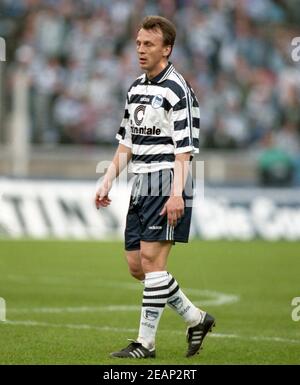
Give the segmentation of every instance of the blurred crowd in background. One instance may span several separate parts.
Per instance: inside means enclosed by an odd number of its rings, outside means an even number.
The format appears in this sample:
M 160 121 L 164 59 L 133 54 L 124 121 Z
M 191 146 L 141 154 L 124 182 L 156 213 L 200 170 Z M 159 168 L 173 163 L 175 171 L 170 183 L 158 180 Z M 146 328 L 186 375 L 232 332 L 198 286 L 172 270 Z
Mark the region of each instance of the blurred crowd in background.
M 177 41 L 171 59 L 177 70 L 181 72 L 192 85 L 199 99 L 201 110 L 201 143 L 204 148 L 236 148 L 275 147 L 293 158 L 299 153 L 300 135 L 300 62 L 293 61 L 291 53 L 294 48 L 291 44 L 293 37 L 300 36 L 300 1 L 294 0 L 214 0 L 161 0 L 157 1 L 81 0 L 2 0 L 0 4 L 0 36 L 4 37 L 7 45 L 6 88 L 6 102 L 9 110 L 14 70 L 20 66 L 29 73 L 30 89 L 31 142 L 36 143 L 115 144 L 115 135 L 122 117 L 126 92 L 131 83 L 140 73 L 136 57 L 135 42 L 137 27 L 145 15 L 158 14 L 172 20 L 177 28 Z

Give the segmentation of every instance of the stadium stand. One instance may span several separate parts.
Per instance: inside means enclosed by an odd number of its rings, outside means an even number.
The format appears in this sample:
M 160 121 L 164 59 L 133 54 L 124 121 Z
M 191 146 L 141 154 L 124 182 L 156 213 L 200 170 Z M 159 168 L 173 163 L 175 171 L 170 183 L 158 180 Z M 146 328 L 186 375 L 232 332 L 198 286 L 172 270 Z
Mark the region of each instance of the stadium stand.
M 13 109 L 14 82 L 16 71 L 21 68 L 28 78 L 28 142 L 39 146 L 32 152 L 31 165 L 37 158 L 40 165 L 40 152 L 51 157 L 51 152 L 60 145 L 74 145 L 70 159 L 77 156 L 76 147 L 84 145 L 87 149 L 96 145 L 115 146 L 115 134 L 120 122 L 125 94 L 130 83 L 140 72 L 136 59 L 133 38 L 139 21 L 145 14 L 160 14 L 174 20 L 178 29 L 177 45 L 171 60 L 191 83 L 199 99 L 201 110 L 201 145 L 208 155 L 213 150 L 223 150 L 215 155 L 224 160 L 227 175 L 234 174 L 232 180 L 254 182 L 260 180 L 257 176 L 259 154 L 270 149 L 266 146 L 271 135 L 272 146 L 291 158 L 296 171 L 299 167 L 300 127 L 300 81 L 299 62 L 293 60 L 291 40 L 296 36 L 300 36 L 300 4 L 296 1 L 265 0 L 221 1 L 198 0 L 122 1 L 95 0 L 91 1 L 53 0 L 3 0 L 0 5 L 0 35 L 7 41 L 7 62 L 2 72 L 4 87 L 1 133 L 2 143 L 9 142 L 11 116 Z M 241 172 L 237 169 L 231 170 L 232 162 L 247 165 Z M 1 163 L 1 172 L 6 172 L 4 159 Z M 34 166 L 28 169 L 35 175 Z M 230 161 L 235 155 L 237 162 Z

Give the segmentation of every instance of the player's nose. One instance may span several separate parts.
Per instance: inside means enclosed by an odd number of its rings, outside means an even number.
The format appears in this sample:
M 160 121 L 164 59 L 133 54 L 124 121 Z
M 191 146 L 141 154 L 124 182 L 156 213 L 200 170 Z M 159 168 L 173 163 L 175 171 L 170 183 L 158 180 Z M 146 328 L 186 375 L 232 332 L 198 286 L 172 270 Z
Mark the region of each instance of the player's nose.
M 137 45 L 137 51 L 139 54 L 143 54 L 145 52 L 144 47 L 141 43 L 138 47 Z

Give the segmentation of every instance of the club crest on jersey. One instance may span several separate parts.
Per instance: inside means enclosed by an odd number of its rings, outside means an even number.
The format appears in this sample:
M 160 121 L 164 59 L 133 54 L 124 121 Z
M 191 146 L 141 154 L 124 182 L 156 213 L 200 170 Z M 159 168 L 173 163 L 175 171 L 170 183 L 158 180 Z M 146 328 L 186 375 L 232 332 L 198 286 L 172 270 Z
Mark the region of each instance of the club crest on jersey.
M 163 102 L 163 96 L 159 95 L 155 95 L 154 98 L 153 98 L 151 103 L 152 107 L 156 109 L 162 106 Z

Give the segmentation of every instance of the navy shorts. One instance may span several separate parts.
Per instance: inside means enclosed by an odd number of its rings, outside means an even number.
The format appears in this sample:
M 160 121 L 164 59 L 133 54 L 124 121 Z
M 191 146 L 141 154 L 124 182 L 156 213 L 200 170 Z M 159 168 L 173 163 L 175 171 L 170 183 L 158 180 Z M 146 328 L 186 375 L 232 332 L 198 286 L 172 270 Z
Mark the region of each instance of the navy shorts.
M 178 221 L 175 227 L 168 224 L 167 218 L 167 214 L 163 216 L 159 215 L 170 195 L 170 192 L 173 181 L 173 169 L 166 169 L 150 173 L 135 174 L 126 221 L 125 236 L 125 250 L 130 251 L 140 249 L 140 241 L 163 241 L 182 242 L 188 242 L 189 236 L 192 212 L 193 192 L 193 184 L 191 176 L 188 176 L 183 196 L 185 204 L 184 214 Z

